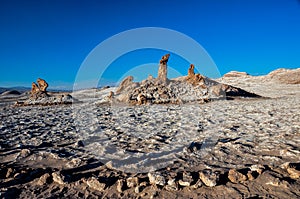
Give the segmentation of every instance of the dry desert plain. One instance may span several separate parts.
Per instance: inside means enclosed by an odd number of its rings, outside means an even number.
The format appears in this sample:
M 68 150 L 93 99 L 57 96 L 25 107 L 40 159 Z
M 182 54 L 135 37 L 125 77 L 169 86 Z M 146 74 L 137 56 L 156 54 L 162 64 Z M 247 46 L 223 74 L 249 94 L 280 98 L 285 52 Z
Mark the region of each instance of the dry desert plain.
M 250 76 L 245 73 L 231 72 L 216 81 L 243 89 L 261 96 L 260 98 L 239 98 L 232 100 L 213 100 L 207 103 L 191 102 L 187 103 L 124 105 L 117 103 L 105 103 L 109 95 L 118 88 L 88 89 L 69 93 L 74 99 L 73 103 L 43 105 L 16 106 L 14 102 L 27 99 L 30 93 L 19 94 L 12 92 L 2 93 L 0 102 L 0 198 L 7 198 L 300 198 L 300 69 L 290 70 L 281 69 L 264 76 Z M 62 93 L 50 93 L 54 96 Z

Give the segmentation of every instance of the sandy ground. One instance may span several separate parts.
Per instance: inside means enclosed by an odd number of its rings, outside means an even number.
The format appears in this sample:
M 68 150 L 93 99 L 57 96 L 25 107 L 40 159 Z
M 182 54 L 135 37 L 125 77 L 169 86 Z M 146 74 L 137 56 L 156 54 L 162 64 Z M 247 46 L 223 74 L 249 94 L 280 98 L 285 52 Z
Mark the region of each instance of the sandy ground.
M 217 80 L 266 97 L 262 99 L 244 99 L 224 101 L 215 101 L 205 104 L 163 105 L 141 106 L 104 105 L 102 101 L 108 93 L 115 89 L 78 91 L 71 94 L 85 103 L 67 105 L 12 107 L 12 103 L 23 96 L 1 96 L 0 111 L 0 198 L 172 198 L 300 198 L 300 86 L 296 84 L 283 84 L 267 80 L 262 77 L 229 77 Z

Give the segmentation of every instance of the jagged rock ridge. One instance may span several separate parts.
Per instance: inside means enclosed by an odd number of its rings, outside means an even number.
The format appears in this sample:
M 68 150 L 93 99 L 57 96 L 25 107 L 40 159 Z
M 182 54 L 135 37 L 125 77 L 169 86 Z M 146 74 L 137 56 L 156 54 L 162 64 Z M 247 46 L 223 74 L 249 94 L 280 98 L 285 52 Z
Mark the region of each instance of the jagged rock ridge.
M 18 106 L 38 105 L 46 105 L 65 104 L 69 104 L 73 102 L 72 96 L 68 94 L 51 95 L 47 92 L 48 84 L 46 81 L 40 78 L 37 79 L 37 84 L 34 82 L 32 82 L 32 85 L 30 95 L 25 101 L 17 101 L 15 105 Z
M 117 90 L 116 95 L 111 95 L 110 99 L 115 102 L 123 102 L 131 104 L 160 104 L 175 103 L 198 102 L 202 103 L 217 99 L 230 99 L 238 97 L 260 97 L 260 96 L 246 91 L 242 89 L 225 84 L 220 83 L 204 76 L 200 74 L 195 74 L 193 63 L 188 70 L 188 75 L 171 80 L 167 78 L 167 63 L 171 54 L 167 54 L 162 57 L 159 63 L 158 77 L 154 78 L 151 76 L 141 82 L 133 82 L 133 77 L 131 76 L 126 77 L 121 83 Z

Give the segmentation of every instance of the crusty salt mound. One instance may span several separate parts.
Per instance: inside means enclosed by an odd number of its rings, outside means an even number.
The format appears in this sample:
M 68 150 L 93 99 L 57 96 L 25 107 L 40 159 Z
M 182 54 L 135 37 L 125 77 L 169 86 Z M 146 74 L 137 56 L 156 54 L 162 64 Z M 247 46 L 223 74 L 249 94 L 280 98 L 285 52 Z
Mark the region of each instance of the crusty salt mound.
M 274 80 L 279 83 L 288 84 L 300 84 L 300 68 L 292 70 L 286 69 L 278 69 L 269 73 L 267 76 L 268 79 Z
M 225 76 L 222 77 L 229 77 L 227 78 L 236 77 L 245 77 L 249 76 L 249 74 L 245 72 L 233 71 L 231 71 L 229 72 L 223 75 Z
M 17 101 L 15 105 L 18 106 L 38 105 L 47 105 L 66 104 L 71 104 L 73 101 L 73 99 L 71 95 L 67 94 L 63 94 L 55 95 L 53 94 L 51 95 L 47 92 L 48 84 L 46 81 L 40 78 L 37 79 L 37 85 L 34 81 L 32 84 L 30 95 L 28 98 L 22 101 Z
M 151 76 L 141 82 L 133 82 L 133 77 L 131 76 L 125 78 L 120 84 L 116 92 L 117 93 L 111 93 L 109 99 L 115 102 L 121 102 L 131 104 L 139 104 L 137 105 L 146 104 L 178 104 L 190 102 L 195 102 L 204 103 L 212 100 L 255 97 L 262 97 L 256 94 L 248 92 L 242 89 L 225 84 L 220 83 L 200 74 L 195 74 L 193 63 L 188 70 L 188 75 L 171 80 L 167 78 L 167 64 L 170 54 L 168 54 L 163 56 L 159 63 L 158 77 L 154 78 Z

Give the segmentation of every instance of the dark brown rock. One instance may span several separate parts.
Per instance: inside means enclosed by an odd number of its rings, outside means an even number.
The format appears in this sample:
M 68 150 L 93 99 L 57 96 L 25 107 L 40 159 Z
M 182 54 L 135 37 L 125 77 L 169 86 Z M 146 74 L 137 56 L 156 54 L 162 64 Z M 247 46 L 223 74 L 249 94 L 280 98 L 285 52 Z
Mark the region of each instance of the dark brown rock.
M 170 56 L 170 54 L 167 54 L 163 56 L 160 61 L 160 64 L 162 64 L 166 65 Z

